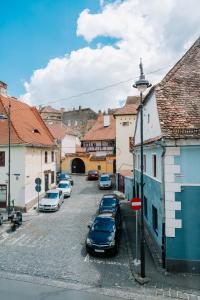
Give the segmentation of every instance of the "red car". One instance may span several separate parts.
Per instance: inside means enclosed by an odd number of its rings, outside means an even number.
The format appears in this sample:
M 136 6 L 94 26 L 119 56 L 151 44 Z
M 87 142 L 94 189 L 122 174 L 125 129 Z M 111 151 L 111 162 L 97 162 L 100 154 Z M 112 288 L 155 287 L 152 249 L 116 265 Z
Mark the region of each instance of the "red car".
M 91 170 L 87 172 L 89 173 L 88 174 L 87 179 L 90 180 L 98 180 L 99 178 L 99 174 L 97 170 Z

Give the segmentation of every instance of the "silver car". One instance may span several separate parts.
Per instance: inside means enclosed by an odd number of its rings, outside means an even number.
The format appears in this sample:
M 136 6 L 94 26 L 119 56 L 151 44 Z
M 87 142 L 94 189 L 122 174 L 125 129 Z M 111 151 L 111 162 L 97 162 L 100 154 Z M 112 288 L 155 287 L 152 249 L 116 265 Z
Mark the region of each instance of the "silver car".
M 63 195 L 67 197 L 70 197 L 72 189 L 70 181 L 69 181 L 64 180 L 60 181 L 57 187 L 58 190 L 62 191 Z
M 39 207 L 39 211 L 55 211 L 59 210 L 59 209 L 61 205 L 64 201 L 64 196 L 62 192 L 56 189 L 52 189 L 52 190 L 47 191 L 44 197 L 40 200 Z

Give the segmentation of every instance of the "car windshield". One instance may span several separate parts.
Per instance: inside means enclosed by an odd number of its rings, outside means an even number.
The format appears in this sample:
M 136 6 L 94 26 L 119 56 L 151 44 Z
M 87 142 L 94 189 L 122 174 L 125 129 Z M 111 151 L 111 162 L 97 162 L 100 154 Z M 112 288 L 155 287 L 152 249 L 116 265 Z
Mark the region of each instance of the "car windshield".
M 110 180 L 109 176 L 105 176 L 101 177 L 100 181 L 109 181 Z
M 113 232 L 114 230 L 114 221 L 110 220 L 96 220 L 93 225 L 92 227 L 92 231 L 98 231 L 109 232 Z
M 116 199 L 114 198 L 103 198 L 101 204 L 101 206 L 110 206 L 111 207 L 116 205 Z
M 45 198 L 52 199 L 56 199 L 58 197 L 58 193 L 46 193 Z
M 58 186 L 58 188 L 69 188 L 69 184 L 67 183 L 60 183 Z

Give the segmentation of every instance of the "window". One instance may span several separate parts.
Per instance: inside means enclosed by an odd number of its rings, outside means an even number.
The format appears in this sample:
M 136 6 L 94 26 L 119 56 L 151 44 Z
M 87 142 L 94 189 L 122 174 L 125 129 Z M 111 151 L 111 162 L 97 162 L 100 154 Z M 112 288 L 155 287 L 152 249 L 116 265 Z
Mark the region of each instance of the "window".
M 0 167 L 4 167 L 5 165 L 5 151 L 0 151 Z
M 147 117 L 147 122 L 150 123 L 150 114 L 148 114 Z
M 51 171 L 51 183 L 52 185 L 55 181 L 55 175 L 54 171 Z
M 146 155 L 144 153 L 143 158 L 143 171 L 146 172 Z
M 51 161 L 54 162 L 54 151 L 52 151 L 51 154 Z
M 100 172 L 101 168 L 101 165 L 98 165 L 98 169 Z
M 96 147 L 96 143 L 93 143 L 93 147 L 95 148 Z
M 152 167 L 153 171 L 152 169 L 153 173 L 153 177 L 157 177 L 157 158 L 155 154 L 152 156 Z
M 144 195 L 144 214 L 147 219 L 148 217 L 148 208 L 147 203 L 147 199 Z
M 129 122 L 125 121 L 127 122 L 122 122 L 122 125 L 125 126 L 129 126 Z
M 158 234 L 158 215 L 157 210 L 152 204 L 152 220 L 153 228 L 156 234 Z
M 49 152 L 45 151 L 45 163 L 49 162 L 48 161 L 48 153 Z

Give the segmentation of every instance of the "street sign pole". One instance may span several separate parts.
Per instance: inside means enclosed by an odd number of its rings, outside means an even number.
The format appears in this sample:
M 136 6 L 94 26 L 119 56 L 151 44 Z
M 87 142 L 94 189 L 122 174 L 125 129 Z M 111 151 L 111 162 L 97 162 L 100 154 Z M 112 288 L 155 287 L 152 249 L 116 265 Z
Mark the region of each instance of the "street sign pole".
M 38 193 L 38 215 L 39 213 L 39 191 Z
M 141 208 L 141 199 L 139 198 L 133 198 L 131 201 L 131 208 L 135 211 L 136 215 L 136 217 L 135 222 L 136 220 L 135 229 L 135 240 L 136 250 L 135 248 L 136 258 L 134 260 L 134 265 L 137 266 L 141 264 L 141 262 L 138 258 L 138 210 L 142 209 Z
M 136 211 L 136 258 L 134 260 L 134 264 L 135 266 L 140 265 L 141 262 L 140 261 L 138 258 L 138 211 Z
M 39 194 L 41 190 L 41 185 L 42 181 L 41 178 L 37 177 L 35 180 L 35 185 L 36 183 L 35 190 L 37 191 L 38 195 L 38 215 L 39 213 Z

